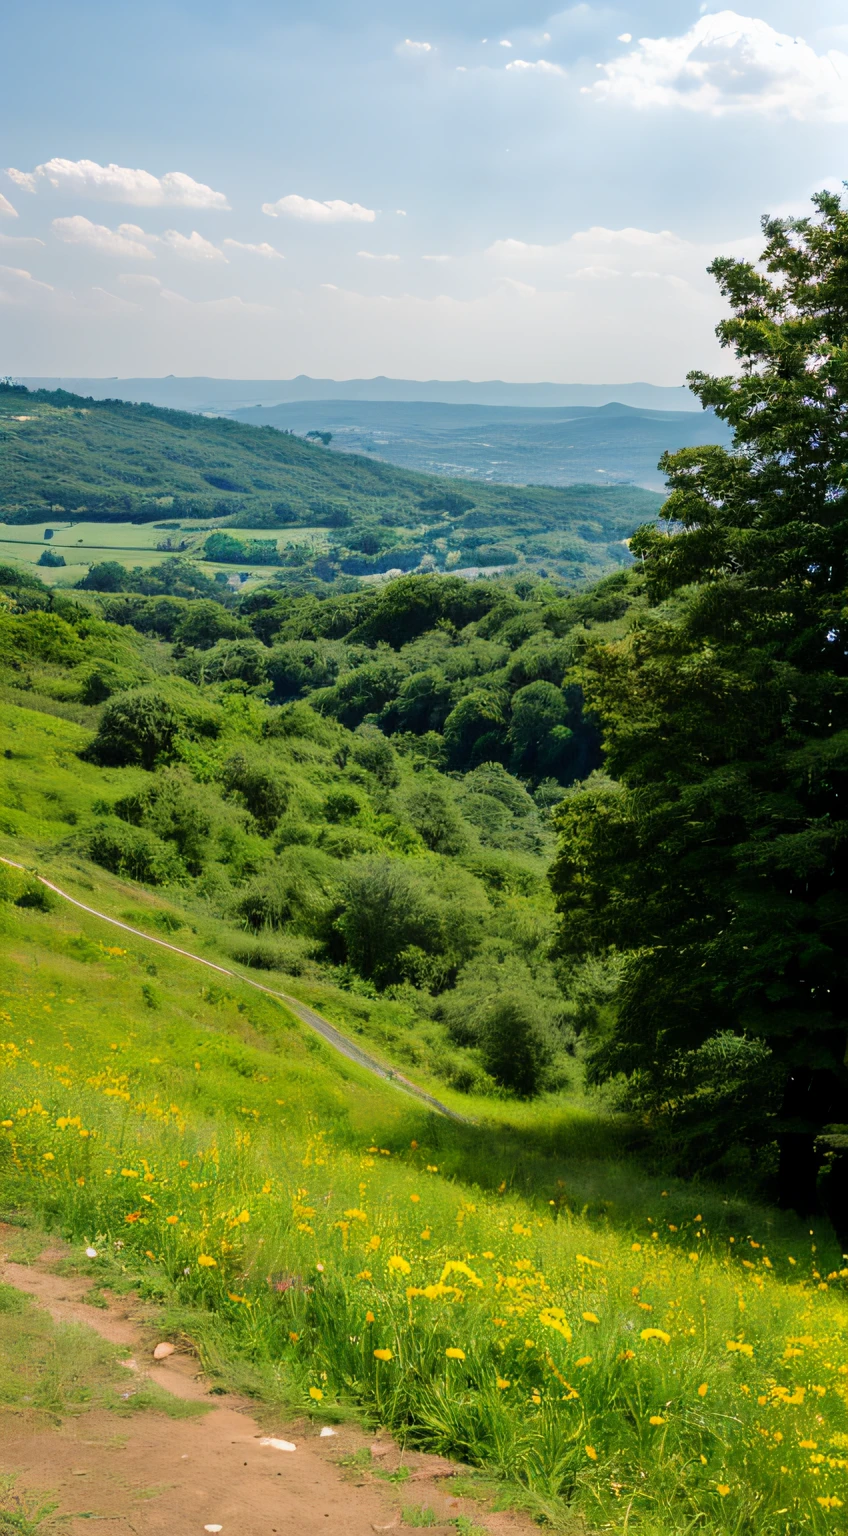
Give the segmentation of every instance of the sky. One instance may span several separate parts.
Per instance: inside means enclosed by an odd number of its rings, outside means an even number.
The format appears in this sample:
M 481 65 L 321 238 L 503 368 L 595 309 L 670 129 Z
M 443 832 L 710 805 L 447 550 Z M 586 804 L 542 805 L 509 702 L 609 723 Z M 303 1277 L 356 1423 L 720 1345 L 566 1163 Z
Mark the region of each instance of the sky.
M 4 69 L 0 174 L 0 374 L 66 376 L 372 377 L 681 384 L 688 369 L 729 367 L 713 336 L 724 307 L 706 267 L 717 253 L 757 258 L 762 213 L 805 213 L 812 192 L 848 179 L 848 16 L 843 0 L 759 0 L 750 12 L 684 0 L 638 0 L 551 8 L 542 0 L 239 0 L 132 0 L 29 0 L 4 11 L 0 32 Z

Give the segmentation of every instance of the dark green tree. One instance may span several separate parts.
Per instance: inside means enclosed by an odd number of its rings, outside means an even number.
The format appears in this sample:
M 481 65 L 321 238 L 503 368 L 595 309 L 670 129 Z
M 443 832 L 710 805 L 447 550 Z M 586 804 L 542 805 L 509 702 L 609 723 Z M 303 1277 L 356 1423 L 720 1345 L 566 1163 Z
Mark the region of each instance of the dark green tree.
M 608 767 L 615 778 L 570 793 L 559 812 L 560 847 L 552 879 L 562 919 L 560 950 L 574 959 L 615 947 L 627 955 L 615 1029 L 595 1050 L 595 1072 L 663 1076 L 675 1055 L 698 1051 L 724 1030 L 763 1043 L 779 1081 L 777 1116 L 769 1119 L 765 1094 L 761 1137 L 780 1143 L 779 1191 L 782 1202 L 806 1212 L 815 1205 L 822 1130 L 847 1119 L 846 1004 L 848 998 L 847 781 L 848 759 L 848 463 L 848 209 L 826 192 L 809 219 L 764 219 L 765 248 L 758 265 L 720 257 L 710 268 L 733 312 L 717 329 L 721 344 L 735 351 L 739 369 L 726 377 L 690 374 L 690 387 L 735 433 L 733 448 L 690 448 L 662 461 L 672 489 L 662 513 L 664 527 L 643 527 L 630 544 L 641 563 L 650 607 L 620 642 L 589 645 L 582 668 L 588 702 L 602 720 Z

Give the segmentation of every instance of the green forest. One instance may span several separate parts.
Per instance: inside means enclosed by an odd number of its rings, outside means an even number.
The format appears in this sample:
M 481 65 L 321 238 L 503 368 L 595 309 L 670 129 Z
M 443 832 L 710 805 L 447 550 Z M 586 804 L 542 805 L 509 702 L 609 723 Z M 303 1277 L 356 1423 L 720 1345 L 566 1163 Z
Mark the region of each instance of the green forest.
M 690 374 L 691 387 L 734 431 L 733 447 L 688 448 L 663 460 L 670 495 L 629 538 L 633 562 L 592 581 L 512 568 L 484 581 L 424 569 L 376 585 L 272 581 L 238 598 L 178 555 L 135 577 L 117 564 L 65 591 L 12 564 L 0 567 L 0 852 L 25 869 L 0 875 L 8 1042 L 0 1168 L 3 1198 L 109 1253 L 199 1335 L 213 1317 L 220 1372 L 251 1369 L 256 1395 L 282 1393 L 305 1414 L 345 1405 L 504 1484 L 541 1521 L 582 1517 L 586 1528 L 770 1536 L 835 1530 L 848 1498 L 848 1159 L 846 781 L 848 762 L 848 524 L 845 513 L 848 209 L 822 193 L 810 219 L 766 219 L 761 262 L 716 259 L 711 269 L 731 311 L 718 333 L 734 362 L 726 377 Z M 170 412 L 35 397 L 42 436 L 18 434 L 16 517 L 71 452 L 68 411 L 118 445 L 130 428 L 152 438 Z M 249 445 L 302 483 L 360 472 L 355 461 L 274 433 L 175 416 L 178 439 L 243 485 Z M 250 996 L 239 978 L 256 979 L 312 1007 L 456 1116 L 443 1121 L 345 1065 L 271 999 Z M 221 986 L 98 926 L 93 907 L 233 968 Z M 399 504 L 422 479 L 369 463 L 386 503 Z M 491 528 L 508 526 L 510 490 L 473 487 Z M 51 1011 L 66 999 L 81 1027 L 67 1062 Z M 89 916 L 68 912 L 32 873 L 73 888 Z M 82 434 L 73 446 L 76 484 L 95 477 Z M 281 1299 L 261 1280 L 270 1268 L 300 1277 Z M 535 518 L 569 492 L 524 492 Z

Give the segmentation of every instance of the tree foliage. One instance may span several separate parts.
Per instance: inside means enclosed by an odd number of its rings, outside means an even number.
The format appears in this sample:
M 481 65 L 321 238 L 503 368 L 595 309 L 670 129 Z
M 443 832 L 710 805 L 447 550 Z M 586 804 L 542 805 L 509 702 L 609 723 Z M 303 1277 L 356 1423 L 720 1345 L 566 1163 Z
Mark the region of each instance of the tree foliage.
M 724 1030 L 763 1044 L 776 1065 L 781 1093 L 777 1117 L 769 1123 L 764 1099 L 762 1136 L 779 1136 L 782 1198 L 804 1210 L 815 1200 L 816 1137 L 829 1122 L 848 1120 L 848 1074 L 845 1067 L 848 978 L 845 793 L 848 764 L 848 468 L 848 212 L 834 194 L 820 194 L 811 219 L 764 219 L 765 248 L 758 265 L 721 257 L 711 268 L 733 312 L 717 329 L 722 344 L 735 352 L 739 371 L 721 378 L 692 373 L 689 384 L 735 430 L 734 449 L 688 449 L 663 461 L 671 486 L 661 528 L 646 526 L 633 538 L 651 606 L 624 640 L 588 646 L 582 670 L 588 703 L 602 717 L 608 767 L 618 783 L 592 782 L 566 796 L 559 815 L 560 853 L 552 876 L 562 917 L 561 950 L 572 958 L 616 947 L 628 954 L 616 1026 L 597 1049 L 595 1070 L 661 1077 L 669 1056 L 699 1049 Z

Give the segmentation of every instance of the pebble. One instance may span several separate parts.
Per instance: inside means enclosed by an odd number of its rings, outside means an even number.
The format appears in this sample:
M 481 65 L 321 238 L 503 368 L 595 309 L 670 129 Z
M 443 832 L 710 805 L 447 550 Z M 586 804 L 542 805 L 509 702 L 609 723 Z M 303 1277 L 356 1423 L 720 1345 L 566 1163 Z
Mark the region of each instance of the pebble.
M 323 1426 L 320 1431 L 320 1438 L 336 1437 L 337 1432 L 336 1430 L 327 1426 Z
M 154 1360 L 162 1360 L 167 1358 L 175 1352 L 175 1346 L 168 1342 L 161 1342 L 154 1348 L 153 1355 Z

